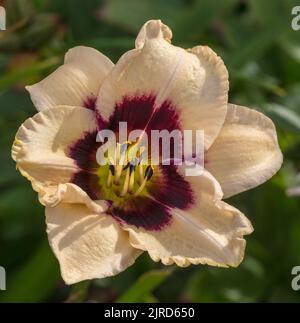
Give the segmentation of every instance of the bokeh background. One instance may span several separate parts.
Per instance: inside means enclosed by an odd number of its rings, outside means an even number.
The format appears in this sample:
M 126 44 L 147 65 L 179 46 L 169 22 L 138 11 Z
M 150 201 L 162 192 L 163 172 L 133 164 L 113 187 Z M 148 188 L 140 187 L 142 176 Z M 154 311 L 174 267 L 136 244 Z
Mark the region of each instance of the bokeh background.
M 84 301 L 109 302 L 300 302 L 300 291 L 292 291 L 291 284 L 293 266 L 300 265 L 300 197 L 287 197 L 286 189 L 297 184 L 296 175 L 300 168 L 300 32 L 291 29 L 291 9 L 298 1 L 278 0 L 107 0 L 0 0 L 0 4 L 6 8 L 8 29 L 0 32 L 0 265 L 7 269 L 7 291 L 0 291 L 0 302 L 79 302 Z M 80 44 L 97 48 L 116 62 L 122 53 L 134 47 L 135 36 L 145 20 L 159 18 L 171 27 L 174 35 L 173 43 L 188 48 L 199 44 L 211 46 L 224 60 L 230 72 L 230 102 L 253 107 L 269 115 L 277 126 L 280 143 L 285 157 L 283 168 L 272 180 L 255 189 L 232 198 L 228 201 L 243 211 L 252 221 L 256 232 L 247 237 L 246 259 L 238 269 L 221 269 L 204 266 L 194 266 L 184 269 L 163 266 L 152 262 L 146 254 L 140 257 L 135 265 L 116 277 L 66 286 L 60 278 L 58 264 L 49 248 L 45 231 L 44 211 L 30 185 L 15 169 L 15 165 L 10 156 L 10 149 L 17 129 L 24 120 L 34 114 L 35 110 L 23 86 L 40 80 L 62 63 L 64 53 L 71 47 Z

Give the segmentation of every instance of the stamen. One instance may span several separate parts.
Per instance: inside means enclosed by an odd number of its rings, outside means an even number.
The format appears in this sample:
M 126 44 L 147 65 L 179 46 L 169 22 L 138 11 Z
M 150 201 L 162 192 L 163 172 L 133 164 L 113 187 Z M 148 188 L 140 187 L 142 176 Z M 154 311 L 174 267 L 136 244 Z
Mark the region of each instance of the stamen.
M 121 154 L 126 153 L 127 150 L 130 145 L 132 145 L 132 142 L 131 141 L 127 141 L 121 145 L 121 151 L 120 149 Z
M 110 172 L 114 177 L 115 173 L 115 167 L 111 164 L 110 166 L 109 164 L 109 170 Z
M 141 184 L 143 182 L 144 178 L 143 166 L 142 163 L 139 163 L 138 167 L 139 177 L 139 183 Z
M 147 181 L 150 180 L 154 173 L 154 171 L 153 166 L 149 165 L 146 169 L 145 174 L 146 179 L 147 177 Z
M 135 176 L 135 170 L 136 166 L 134 165 L 130 165 L 130 172 L 129 187 L 129 192 L 132 193 L 133 193 L 134 184 Z
M 154 172 L 153 166 L 150 165 L 146 168 L 145 175 L 144 179 L 141 185 L 138 190 L 134 193 L 134 196 L 138 196 L 143 190 L 144 189 L 147 182 L 148 181 L 149 181 L 152 176 L 153 176 Z
M 121 145 L 118 142 L 116 146 L 115 157 L 115 162 L 116 169 L 115 173 L 114 182 L 116 185 L 119 185 L 120 178 L 122 170 L 122 166 L 121 168 L 119 164 L 120 158 Z
M 143 190 L 144 189 L 147 182 L 147 178 L 145 178 L 141 185 L 138 189 L 133 195 L 136 196 L 138 196 Z
M 120 181 L 120 179 L 123 167 L 121 165 L 117 165 L 116 168 L 116 174 L 114 179 L 114 183 L 117 185 L 119 185 Z
M 126 175 L 123 188 L 120 194 L 121 197 L 123 197 L 127 194 L 128 190 L 129 183 L 130 173 L 130 168 L 131 167 L 127 168 Z
M 114 174 L 115 174 L 115 169 L 113 165 L 110 165 L 109 167 L 109 171 L 107 181 L 107 187 L 111 187 Z
M 138 182 L 141 184 L 142 183 L 144 179 L 143 168 L 143 161 L 145 149 L 145 147 L 141 147 L 139 150 L 138 155 L 139 160 L 138 165 L 138 174 L 139 172 Z
M 121 149 L 121 144 L 119 143 L 117 143 L 116 148 L 116 164 L 119 164 Z
M 123 170 L 126 170 L 130 165 L 130 163 L 127 163 L 127 165 L 123 167 Z
M 137 157 L 133 155 L 133 151 L 131 151 L 131 158 L 129 149 L 134 149 L 135 145 L 130 142 L 126 142 L 122 144 L 122 145 L 118 143 L 115 151 L 115 160 L 112 160 L 112 158 L 108 157 L 110 163 L 109 168 L 107 179 L 107 187 L 110 188 L 115 189 L 115 194 L 122 197 L 129 193 L 135 196 L 139 195 L 143 190 L 145 188 L 146 184 L 151 178 L 153 176 L 154 170 L 152 166 L 149 166 L 148 165 L 144 173 L 143 154 L 146 148 L 142 147 L 137 152 Z M 119 191 L 112 187 L 114 182 L 115 185 L 120 185 L 121 180 L 123 184 Z M 139 186 L 136 192 L 134 192 L 136 180 L 138 180 Z M 125 171 L 125 176 L 121 174 Z M 137 169 L 137 174 L 134 173 Z M 127 163 L 124 167 L 124 165 L 127 161 Z
M 126 160 L 127 154 L 128 149 L 130 145 L 131 145 L 133 144 L 129 141 L 127 141 L 121 145 L 120 150 L 120 158 L 119 165 L 123 165 L 122 166 L 128 161 Z
M 128 149 L 131 144 L 132 146 L 132 142 L 131 141 L 127 141 L 121 145 L 119 144 L 117 144 L 117 154 L 119 154 L 118 156 L 116 170 L 116 175 L 114 180 L 115 184 L 117 184 L 118 186 L 120 179 L 121 175 L 124 168 L 123 167 L 126 161 Z

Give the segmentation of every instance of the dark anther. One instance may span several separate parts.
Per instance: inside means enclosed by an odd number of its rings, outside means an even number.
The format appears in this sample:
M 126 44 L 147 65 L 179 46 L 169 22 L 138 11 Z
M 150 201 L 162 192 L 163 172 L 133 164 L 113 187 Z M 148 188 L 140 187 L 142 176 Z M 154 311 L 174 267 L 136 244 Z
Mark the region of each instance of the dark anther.
M 149 167 L 148 165 L 145 171 L 145 179 L 146 177 L 148 182 L 149 181 L 153 175 L 154 171 L 153 173 L 153 167 L 149 165 Z
M 132 142 L 130 141 L 126 141 L 125 143 L 121 144 L 120 153 L 123 154 L 127 151 L 132 144 Z
M 113 165 L 109 165 L 109 170 L 112 174 L 114 177 L 115 173 L 115 167 Z
M 135 171 L 136 165 L 134 164 L 130 164 L 130 174 Z

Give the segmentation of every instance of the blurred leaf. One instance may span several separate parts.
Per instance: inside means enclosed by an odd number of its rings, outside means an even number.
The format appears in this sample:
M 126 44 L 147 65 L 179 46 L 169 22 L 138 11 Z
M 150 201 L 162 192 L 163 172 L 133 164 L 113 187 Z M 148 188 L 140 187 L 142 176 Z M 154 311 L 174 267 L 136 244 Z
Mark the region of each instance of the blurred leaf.
M 35 7 L 35 8 L 42 9 L 46 8 L 46 7 L 48 4 L 49 0 L 32 0 L 32 2 Z
M 232 10 L 237 1 L 233 0 L 225 0 L 221 1 L 215 0 L 195 0 L 192 4 L 188 9 L 175 16 L 175 20 L 173 28 L 175 38 L 185 42 L 189 39 L 191 44 L 196 39 L 200 37 L 204 30 L 208 27 L 212 27 L 215 22 L 223 16 Z M 199 44 L 194 44 L 191 46 L 198 45 Z
M 247 82 L 247 85 L 259 87 L 259 88 L 272 93 L 279 96 L 284 96 L 286 93 L 284 89 L 278 85 L 278 80 L 262 73 L 257 64 L 252 61 L 252 62 L 245 64 L 243 68 L 235 69 L 230 72 L 231 80 L 231 86 L 239 86 L 241 89 L 241 81 Z
M 295 112 L 292 110 L 278 104 L 266 104 L 264 108 L 267 113 L 280 127 L 296 133 L 300 134 L 300 115 Z
M 5 35 L 3 34 L 1 35 L 0 33 L 0 49 L 9 51 L 10 50 L 15 50 L 20 48 L 22 43 L 21 37 L 15 33 L 5 33 Z
M 24 48 L 34 48 L 41 44 L 42 44 L 51 37 L 54 33 L 56 29 L 57 22 L 55 20 L 55 16 L 54 16 L 50 14 L 38 14 L 40 15 L 36 15 L 31 24 L 24 32 L 23 34 L 22 41 Z
M 66 302 L 67 303 L 80 303 L 86 300 L 88 290 L 91 284 L 91 281 L 85 281 L 78 283 L 73 286 L 72 286 L 70 294 Z
M 34 9 L 30 0 L 9 0 L 5 5 L 7 13 L 7 20 L 8 26 L 9 28 L 13 26 L 21 21 L 25 19 L 28 19 L 34 15 Z
M 240 67 L 247 62 L 257 59 L 261 55 L 278 39 L 280 35 L 283 31 L 283 27 L 276 25 L 276 30 L 270 29 L 266 29 L 256 34 L 250 39 L 247 40 L 247 42 L 231 55 L 227 60 L 227 62 L 231 68 L 236 68 Z
M 170 275 L 172 271 L 164 269 L 162 270 L 156 270 L 150 271 L 141 276 L 133 286 L 122 295 L 118 298 L 117 302 L 122 303 L 122 302 L 126 303 L 133 302 L 140 302 L 148 298 L 152 299 L 152 292 Z
M 129 31 L 134 32 L 140 29 L 143 24 L 148 20 L 153 19 L 163 19 L 165 23 L 173 25 L 172 20 L 174 23 L 174 18 L 180 14 L 184 8 L 184 1 L 180 0 L 169 0 L 165 1 L 157 0 L 146 1 L 140 0 L 129 0 L 125 1 L 121 0 L 106 0 L 104 7 L 101 11 L 101 16 L 106 20 L 110 22 L 118 25 L 124 28 Z
M 279 17 L 283 18 L 282 17 L 283 12 L 287 13 L 287 11 L 289 15 L 290 11 L 287 6 L 288 1 L 272 1 L 268 0 L 264 1 L 258 0 L 250 0 L 250 6 L 251 6 L 253 10 L 255 15 L 261 24 L 268 26 L 272 25 L 273 23 L 277 21 Z
M 259 21 L 260 21 L 261 25 L 257 25 L 253 24 L 251 32 L 251 37 L 245 37 L 237 50 L 229 57 L 227 61 L 231 68 L 238 68 L 248 61 L 255 60 L 265 52 L 273 45 L 277 43 L 283 36 L 287 36 L 291 31 L 290 23 L 291 21 L 291 6 L 286 1 L 269 1 L 251 0 L 250 3 L 251 8 Z
M 127 38 L 121 37 L 123 38 L 102 38 L 94 40 L 90 40 L 86 41 L 86 45 L 91 46 L 95 48 L 109 48 L 110 50 L 113 48 L 121 48 L 125 50 L 126 49 L 132 49 L 134 46 L 135 39 L 133 38 Z
M 298 83 L 296 83 L 288 89 L 286 96 L 282 99 L 283 105 L 287 106 L 299 114 L 300 112 L 300 82 Z
M 17 273 L 13 274 L 7 273 L 8 282 L 7 285 L 7 291 L 0 294 L 0 302 L 41 302 L 48 298 L 54 289 L 60 278 L 60 275 L 58 269 L 57 262 L 50 250 L 48 243 L 45 241 L 39 248 L 29 261 L 19 269 Z
M 67 0 L 63 2 L 65 2 L 67 7 L 68 18 L 70 22 L 71 31 L 73 36 L 75 40 L 85 39 L 93 34 L 94 28 L 96 24 L 96 10 L 98 6 L 98 1 L 84 0 L 85 1 L 79 0 Z
M 259 298 L 264 289 L 264 276 L 260 275 L 257 275 L 257 271 L 262 269 L 253 268 L 253 264 L 246 264 L 247 257 L 242 264 L 237 268 L 224 269 L 220 268 L 205 268 L 196 270 L 187 283 L 185 287 L 185 297 L 188 302 L 223 302 L 227 301 L 234 302 L 249 302 Z
M 296 62 L 300 63 L 300 43 L 295 43 L 290 41 L 286 39 L 282 39 L 280 45 L 281 43 L 281 48 L 291 56 Z
M 60 62 L 60 58 L 56 57 L 53 57 L 49 59 L 44 61 L 35 63 L 29 66 L 24 68 L 17 71 L 12 72 L 1 77 L 0 78 L 0 92 L 2 89 L 2 91 L 7 89 L 12 86 L 19 81 L 25 78 L 28 78 L 35 75 L 40 73 L 48 69 L 55 67 Z

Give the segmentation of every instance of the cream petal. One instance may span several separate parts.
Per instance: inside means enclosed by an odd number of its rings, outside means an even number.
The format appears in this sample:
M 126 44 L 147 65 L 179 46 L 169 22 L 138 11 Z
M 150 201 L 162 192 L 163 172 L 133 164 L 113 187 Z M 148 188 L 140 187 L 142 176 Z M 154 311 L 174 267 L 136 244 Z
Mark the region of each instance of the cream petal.
M 105 122 L 109 119 L 118 103 L 125 97 L 154 95 L 156 99 L 154 104 L 155 108 L 159 108 L 163 102 L 168 101 L 177 109 L 183 128 L 191 130 L 205 130 L 205 147 L 208 148 L 216 137 L 222 126 L 226 115 L 228 95 L 228 73 L 222 60 L 208 47 L 199 46 L 187 51 L 183 49 L 170 44 L 171 33 L 170 29 L 159 21 L 151 20 L 144 25 L 137 38 L 135 49 L 124 54 L 101 86 L 97 102 L 97 109 Z
M 257 186 L 261 184 L 273 176 L 281 167 L 283 158 L 278 144 L 275 126 L 271 120 L 263 114 L 249 108 L 228 104 L 228 112 L 225 123 L 218 137 L 206 154 L 205 157 L 205 167 L 219 182 L 226 198 Z
M 172 37 L 173 37 L 171 29 L 167 26 L 163 24 L 160 20 L 154 21 L 155 20 L 150 20 L 143 25 L 136 39 L 135 43 L 135 47 L 138 49 L 144 48 L 143 47 L 148 37 L 147 34 L 147 30 L 151 31 L 151 28 L 153 28 L 155 33 L 156 26 L 159 25 L 158 27 L 161 29 L 162 36 L 166 41 L 171 42 Z
M 64 64 L 46 78 L 40 82 L 31 86 L 26 87 L 37 110 L 41 110 L 59 105 L 84 106 L 92 99 L 96 99 L 98 92 L 103 81 L 113 67 L 113 63 L 105 56 L 96 50 L 92 48 L 82 46 L 78 46 L 69 50 L 65 56 Z
M 134 263 L 135 259 L 139 256 L 141 252 L 131 247 L 128 238 L 128 233 L 122 230 L 119 226 L 109 215 L 103 214 L 96 214 L 90 211 L 86 206 L 82 205 L 60 203 L 55 207 L 46 207 L 46 218 L 48 238 L 52 249 L 59 261 L 61 270 L 62 277 L 67 284 L 73 284 L 83 280 L 108 277 L 118 274 Z
M 250 222 L 239 210 L 225 203 L 220 200 L 221 196 L 220 186 L 212 176 L 205 171 L 202 176 L 194 177 L 188 177 L 194 193 L 194 205 L 187 210 L 171 209 L 172 221 L 170 225 L 161 231 L 151 232 L 133 227 L 126 228 L 130 234 L 130 242 L 133 247 L 143 250 L 146 250 L 154 261 L 160 261 L 166 265 L 174 263 L 183 267 L 193 264 L 206 264 L 223 267 L 234 266 L 238 266 L 243 258 L 246 243 L 242 235 L 250 234 L 253 230 Z
M 213 175 L 203 168 L 199 174 L 198 176 L 191 176 L 187 175 L 189 174 L 186 170 L 191 168 L 191 164 L 188 165 L 188 166 L 183 163 L 180 167 L 179 165 L 177 169 L 179 173 L 189 184 L 193 186 L 192 187 L 193 191 L 198 192 L 204 192 L 210 196 L 211 196 L 213 201 L 223 200 L 223 192 L 221 187 L 217 180 L 213 177 Z
M 57 107 L 41 111 L 31 118 L 27 119 L 19 129 L 16 135 L 12 150 L 12 158 L 17 162 L 17 167 L 23 175 L 33 183 L 33 188 L 38 191 L 44 186 L 51 186 L 69 182 L 72 176 L 78 169 L 74 159 L 68 157 L 68 152 L 70 147 L 87 132 L 96 131 L 96 123 L 94 113 L 87 109 L 79 107 L 59 106 Z
M 72 183 L 64 183 L 66 184 L 61 184 L 54 186 L 41 187 L 39 191 L 39 200 L 41 204 L 47 207 L 56 207 L 59 203 L 78 204 L 83 204 L 87 207 L 93 212 L 97 214 L 103 213 L 108 209 L 109 205 L 108 201 L 102 200 L 92 200 L 85 191 L 76 185 Z

